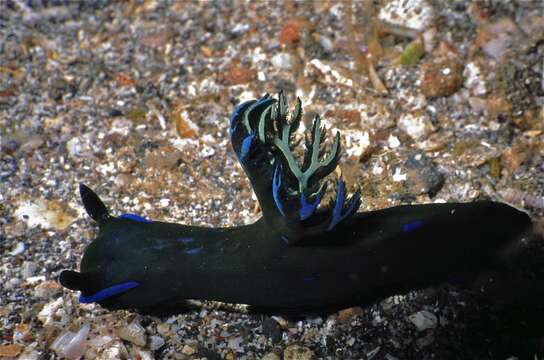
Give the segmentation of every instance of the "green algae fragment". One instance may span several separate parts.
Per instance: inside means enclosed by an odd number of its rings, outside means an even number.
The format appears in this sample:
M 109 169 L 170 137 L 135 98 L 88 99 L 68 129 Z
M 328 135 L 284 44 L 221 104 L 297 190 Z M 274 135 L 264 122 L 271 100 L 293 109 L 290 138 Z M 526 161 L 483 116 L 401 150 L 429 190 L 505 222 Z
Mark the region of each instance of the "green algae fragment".
M 453 147 L 453 151 L 452 151 L 454 156 L 458 157 L 462 155 L 467 151 L 472 149 L 480 145 L 480 142 L 476 139 L 470 138 L 466 140 L 461 140 L 455 143 Z
M 137 123 L 140 123 L 144 121 L 146 117 L 147 113 L 147 109 L 143 107 L 136 107 L 127 112 L 126 117 L 130 120 Z
M 491 158 L 488 162 L 488 163 L 490 170 L 490 174 L 492 178 L 498 180 L 500 177 L 500 172 L 501 170 L 500 159 L 497 157 L 493 158 Z
M 424 48 L 422 42 L 418 40 L 416 40 L 407 45 L 400 57 L 400 65 L 412 65 L 417 64 L 424 54 Z

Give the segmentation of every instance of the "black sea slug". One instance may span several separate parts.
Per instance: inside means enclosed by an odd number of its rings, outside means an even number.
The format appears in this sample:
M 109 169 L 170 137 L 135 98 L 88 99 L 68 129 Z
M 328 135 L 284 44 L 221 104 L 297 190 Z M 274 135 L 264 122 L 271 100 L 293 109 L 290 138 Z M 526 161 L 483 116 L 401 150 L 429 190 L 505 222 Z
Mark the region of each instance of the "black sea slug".
M 67 288 L 81 291 L 80 302 L 95 302 L 109 309 L 130 308 L 142 310 L 165 307 L 189 298 L 247 304 L 260 311 L 293 312 L 328 312 L 352 306 L 365 306 L 388 296 L 459 279 L 474 278 L 483 273 L 503 268 L 506 256 L 531 228 L 531 221 L 525 213 L 502 203 L 488 201 L 400 206 L 375 211 L 357 212 L 363 197 L 358 191 L 348 197 L 345 182 L 338 178 L 330 204 L 321 203 L 328 185 L 326 178 L 336 168 L 341 152 L 340 136 L 336 133 L 328 152 L 324 151 L 325 132 L 316 116 L 305 142 L 306 148 L 302 162 L 293 155 L 295 145 L 294 136 L 302 116 L 302 105 L 298 98 L 290 115 L 285 97 L 281 92 L 278 99 L 267 96 L 236 106 L 230 121 L 230 134 L 233 148 L 252 185 L 262 210 L 262 217 L 253 224 L 226 228 L 201 227 L 147 220 L 135 215 L 112 216 L 97 195 L 84 185 L 80 186 L 81 197 L 88 213 L 99 225 L 98 237 L 85 249 L 79 272 L 66 270 L 61 273 L 60 282 Z

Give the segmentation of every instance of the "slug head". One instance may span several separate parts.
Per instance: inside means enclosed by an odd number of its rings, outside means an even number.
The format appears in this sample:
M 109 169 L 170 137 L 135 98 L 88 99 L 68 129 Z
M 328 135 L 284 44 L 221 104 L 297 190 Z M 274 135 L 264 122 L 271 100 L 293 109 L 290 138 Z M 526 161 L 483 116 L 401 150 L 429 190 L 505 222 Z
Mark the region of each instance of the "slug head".
M 80 193 L 84 207 L 91 218 L 99 224 L 100 229 L 98 237 L 86 247 L 81 264 L 81 272 L 70 270 L 63 270 L 58 278 L 61 285 L 67 288 L 81 292 L 80 302 L 85 303 L 98 302 L 96 303 L 106 304 L 111 301 L 114 297 L 138 286 L 138 282 L 134 281 L 125 281 L 114 283 L 111 282 L 108 272 L 110 267 L 110 256 L 107 256 L 106 245 L 108 242 L 104 230 L 115 218 L 109 215 L 107 208 L 97 195 L 89 188 L 83 184 L 80 184 Z M 133 218 L 135 215 L 128 214 L 121 217 L 138 221 L 139 220 Z

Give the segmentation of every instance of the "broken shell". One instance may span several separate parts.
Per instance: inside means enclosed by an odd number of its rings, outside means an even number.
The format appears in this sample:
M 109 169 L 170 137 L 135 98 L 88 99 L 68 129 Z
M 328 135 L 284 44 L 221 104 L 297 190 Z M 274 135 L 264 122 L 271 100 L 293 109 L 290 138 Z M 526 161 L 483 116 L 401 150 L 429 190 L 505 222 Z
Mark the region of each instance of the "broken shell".
M 146 339 L 145 330 L 136 319 L 128 325 L 120 327 L 115 330 L 116 335 L 122 339 L 130 342 L 135 344 L 139 346 L 146 346 Z
M 90 330 L 90 324 L 84 324 L 77 333 L 75 333 L 68 331 L 61 333 L 55 340 L 51 346 L 51 349 L 55 351 L 58 355 L 64 357 L 68 359 L 77 359 L 81 357 L 85 351 L 86 345 L 86 338 Z

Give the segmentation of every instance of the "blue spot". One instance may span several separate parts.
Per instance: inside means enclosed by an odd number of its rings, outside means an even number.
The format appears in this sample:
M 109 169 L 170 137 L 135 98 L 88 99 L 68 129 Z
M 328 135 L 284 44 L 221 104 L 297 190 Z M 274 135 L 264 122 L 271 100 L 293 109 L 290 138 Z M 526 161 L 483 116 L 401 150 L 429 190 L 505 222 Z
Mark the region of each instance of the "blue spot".
M 203 247 L 196 247 L 198 248 L 193 248 L 185 250 L 184 252 L 189 255 L 194 255 L 200 253 L 203 249 Z
M 276 206 L 278 210 L 281 214 L 282 216 L 286 216 L 285 215 L 279 194 L 279 190 L 281 185 L 281 181 L 280 164 L 278 163 L 275 168 L 273 178 L 272 191 L 273 189 L 273 198 L 275 202 Z
M 303 192 L 302 194 L 301 192 L 300 199 L 300 204 L 301 208 L 299 209 L 299 213 L 300 219 L 301 221 L 305 220 L 311 216 L 315 211 L 319 204 L 321 200 L 322 194 L 318 195 L 313 203 L 308 203 L 306 197 Z
M 410 232 L 414 231 L 420 228 L 424 223 L 424 221 L 422 220 L 416 220 L 409 223 L 403 225 L 403 232 L 407 233 Z
M 140 285 L 138 284 L 140 283 L 133 281 L 123 283 L 119 284 L 103 289 L 92 295 L 88 296 L 80 295 L 79 299 L 80 303 L 87 303 L 100 302 L 108 298 L 125 292 Z
M 137 221 L 137 222 L 148 223 L 152 223 L 152 221 L 145 218 L 141 216 L 135 214 L 129 213 L 125 213 L 127 214 L 122 214 L 119 218 Z
M 177 240 L 185 245 L 186 245 L 194 241 L 194 238 L 190 237 L 180 237 L 182 238 L 178 238 Z
M 305 276 L 304 278 L 303 276 L 303 281 L 306 282 L 311 282 L 315 280 L 317 278 L 314 276 Z
M 253 141 L 255 137 L 255 133 L 253 133 L 244 138 L 242 145 L 240 156 L 240 159 L 242 162 L 247 155 L 249 151 Z

